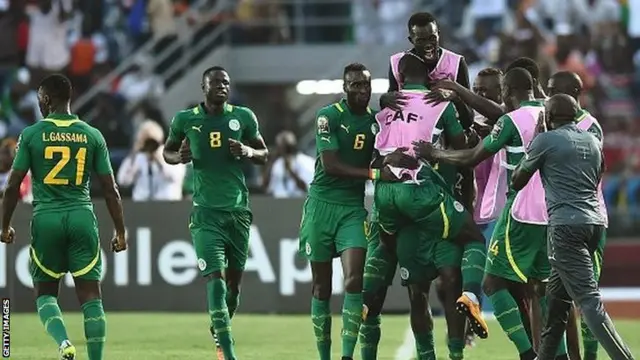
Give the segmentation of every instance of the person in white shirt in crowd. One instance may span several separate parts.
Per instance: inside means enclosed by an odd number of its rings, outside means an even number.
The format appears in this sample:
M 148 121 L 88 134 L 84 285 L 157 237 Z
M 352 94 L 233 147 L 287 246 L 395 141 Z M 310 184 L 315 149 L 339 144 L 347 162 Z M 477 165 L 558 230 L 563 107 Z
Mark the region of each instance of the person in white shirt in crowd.
M 263 179 L 263 187 L 266 193 L 278 198 L 286 198 L 305 197 L 314 175 L 315 159 L 299 151 L 297 147 L 297 137 L 290 131 L 283 131 L 276 136 L 276 143 L 277 149 L 273 158 L 274 160 L 266 167 Z
M 164 93 L 165 87 L 162 79 L 153 73 L 153 69 L 150 65 L 150 60 L 143 56 L 139 56 L 129 71 L 123 75 L 117 88 L 117 93 L 121 95 L 131 104 L 136 104 L 141 101 L 147 99 L 154 100 Z
M 66 68 L 70 61 L 70 49 L 67 42 L 70 28 L 70 21 L 73 11 L 73 0 L 38 0 L 35 6 L 31 6 L 27 7 L 27 13 L 30 20 L 29 35 L 29 39 L 26 56 L 26 63 L 34 72 L 35 78 L 39 79 L 46 74 L 56 72 L 62 72 Z
M 146 121 L 141 125 L 137 135 L 133 153 L 125 158 L 118 171 L 117 180 L 118 184 L 124 187 L 132 186 L 132 200 L 137 201 L 178 201 L 182 199 L 182 190 L 186 169 L 184 164 L 175 165 L 171 166 L 165 162 L 162 155 L 164 141 L 164 132 L 159 124 L 153 121 Z

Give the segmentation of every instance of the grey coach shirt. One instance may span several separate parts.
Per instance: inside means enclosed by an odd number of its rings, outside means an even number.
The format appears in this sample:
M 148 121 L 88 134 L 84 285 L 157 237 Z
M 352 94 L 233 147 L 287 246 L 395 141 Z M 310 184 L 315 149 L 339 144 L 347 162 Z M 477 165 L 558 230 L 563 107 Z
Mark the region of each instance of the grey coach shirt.
M 597 189 L 602 170 L 601 166 L 602 160 L 601 146 L 597 138 L 590 133 L 580 129 L 574 124 L 567 124 L 556 129 L 538 134 L 530 144 L 525 157 L 520 164 L 522 170 L 533 173 L 539 169 L 546 196 L 546 203 L 549 216 L 549 225 L 575 225 L 579 224 L 604 225 L 606 221 L 599 210 L 599 203 L 597 195 Z

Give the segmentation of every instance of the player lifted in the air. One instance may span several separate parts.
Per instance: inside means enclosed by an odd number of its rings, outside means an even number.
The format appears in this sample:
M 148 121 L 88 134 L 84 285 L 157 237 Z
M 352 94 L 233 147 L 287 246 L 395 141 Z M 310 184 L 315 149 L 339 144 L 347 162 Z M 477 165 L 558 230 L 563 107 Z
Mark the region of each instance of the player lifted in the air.
M 243 162 L 247 159 L 257 164 L 263 164 L 267 161 L 268 151 L 259 130 L 257 118 L 251 109 L 232 105 L 227 102 L 230 89 L 230 77 L 224 68 L 215 66 L 207 69 L 202 74 L 202 89 L 205 101 L 195 107 L 178 112 L 173 119 L 163 155 L 167 163 L 173 164 L 193 162 L 194 178 L 193 210 L 189 218 L 189 227 L 197 258 L 197 264 L 201 274 L 206 280 L 208 307 L 211 322 L 210 330 L 217 344 L 218 358 L 224 360 L 236 360 L 230 323 L 239 303 L 240 283 L 248 256 L 248 247 L 252 214 L 249 207 L 249 195 L 243 171 Z
M 320 360 L 330 360 L 331 336 L 331 322 L 330 299 L 332 288 L 332 258 L 339 256 L 342 262 L 345 294 L 342 312 L 342 360 L 352 359 L 363 314 L 363 275 L 367 241 L 365 234 L 367 213 L 364 206 L 365 181 L 383 179 L 391 182 L 398 179 L 388 170 L 371 168 L 373 157 L 373 144 L 377 129 L 374 112 L 368 106 L 371 94 L 371 74 L 363 64 L 355 63 L 346 66 L 343 75 L 345 99 L 320 109 L 316 119 L 316 141 L 317 155 L 315 173 L 303 210 L 300 231 L 300 251 L 311 262 L 312 278 L 311 316 Z M 418 164 L 415 159 L 398 152 L 385 157 L 383 161 L 399 166 L 415 168 Z
M 488 253 L 484 289 L 494 308 L 494 313 L 502 328 L 516 347 L 522 360 L 533 360 L 536 355 L 522 322 L 516 301 L 507 289 L 511 282 L 524 283 L 531 281 L 541 282 L 548 278 L 550 270 L 546 248 L 546 233 L 547 217 L 544 195 L 539 176 L 537 174 L 524 189 L 518 192 L 509 187 L 506 204 L 494 231 Z M 430 160 L 449 163 L 459 166 L 468 166 L 473 167 L 502 149 L 507 150 L 506 166 L 509 176 L 523 157 L 525 149 L 534 137 L 538 118 L 544 109 L 541 102 L 535 101 L 533 88 L 534 83 L 529 72 L 521 68 L 514 68 L 505 75 L 503 86 L 503 99 L 510 112 L 499 119 L 489 137 L 472 149 L 457 151 L 438 150 L 430 146 L 422 146 L 420 155 Z M 557 355 L 566 355 L 566 345 L 562 344 Z M 546 307 L 546 297 L 541 297 L 540 301 L 543 312 Z M 495 186 L 489 182 L 488 186 Z
M 549 96 L 560 94 L 565 94 L 574 98 L 578 102 L 583 89 L 583 85 L 579 76 L 573 72 L 563 71 L 554 74 L 548 81 L 548 88 Z M 603 138 L 603 131 L 598 121 L 586 110 L 580 109 L 576 120 L 578 128 L 591 132 L 602 144 Z M 585 360 L 597 360 L 598 342 L 591 331 L 583 320 L 581 320 L 582 340 Z M 573 354 L 579 355 L 579 348 L 575 315 L 573 311 L 570 314 L 567 331 L 567 342 L 573 359 Z M 604 249 L 606 244 L 606 231 L 604 231 L 601 239 L 595 252 L 594 267 L 594 274 L 598 281 L 601 273 Z M 602 191 L 602 184 L 599 184 L 598 195 L 606 229 L 608 226 L 607 210 Z M 572 331 L 572 327 L 576 329 Z
M 428 294 L 431 281 L 438 275 L 446 277 L 448 283 L 444 304 L 449 331 L 449 346 L 451 355 L 461 357 L 464 346 L 464 333 L 465 319 L 456 313 L 456 301 L 461 294 L 460 275 L 462 248 L 450 241 L 457 236 L 461 223 L 449 228 L 445 223 L 453 222 L 458 212 L 464 214 L 461 203 L 458 210 L 453 204 L 438 210 L 438 216 L 442 216 L 440 210 L 445 209 L 453 213 L 439 219 L 435 215 L 420 221 L 407 221 L 413 225 L 398 229 L 398 258 L 404 250 L 409 249 L 405 254 L 413 253 L 420 266 L 401 263 L 401 275 L 404 285 L 410 286 L 412 328 L 415 336 L 418 353 L 426 356 L 433 353 L 433 336 L 429 318 L 425 310 L 426 304 L 424 294 Z M 385 109 L 376 115 L 381 130 L 377 137 L 376 147 L 383 155 L 403 146 L 412 147 L 412 140 L 425 138 L 441 145 L 445 137 L 451 139 L 454 145 L 461 148 L 466 146 L 464 135 L 453 104 L 448 103 L 432 106 L 424 103 L 423 98 L 428 91 L 425 86 L 427 71 L 424 61 L 414 54 L 408 52 L 395 65 L 403 82 L 402 95 L 407 101 L 402 111 Z M 372 246 L 379 243 L 378 219 L 372 219 L 370 238 L 370 251 L 367 255 L 367 265 L 365 275 L 365 302 L 369 309 L 369 314 L 361 330 L 362 359 L 376 359 L 377 348 L 380 337 L 380 314 L 386 293 L 396 268 L 396 260 L 385 244 Z M 405 212 L 416 211 L 405 219 L 424 216 L 425 210 L 408 205 L 429 202 L 434 198 L 439 201 L 442 192 L 452 196 L 456 173 L 450 174 L 442 179 L 430 169 L 423 168 L 421 173 L 426 179 L 413 180 L 405 184 L 390 185 L 379 182 L 376 187 L 376 207 L 383 206 L 381 217 L 403 217 Z M 477 292 L 469 297 L 478 297 L 483 273 L 484 257 L 484 241 L 481 236 L 477 236 L 478 242 L 471 246 L 476 250 L 467 258 L 476 264 L 464 268 L 476 274 L 475 280 L 466 273 L 465 289 Z M 389 208 L 386 200 L 395 199 L 394 195 L 387 193 L 389 188 L 403 190 L 409 193 L 413 189 L 426 191 L 425 199 L 419 196 L 405 198 L 409 201 L 406 209 Z M 419 255 L 406 243 L 420 247 Z M 399 173 L 416 173 L 411 171 L 396 169 Z M 449 240 L 443 241 L 435 234 L 441 234 Z M 387 226 L 383 231 L 396 233 Z
M 0 238 L 3 243 L 13 243 L 15 232 L 11 225 L 11 219 L 18 201 L 20 185 L 27 172 L 31 172 L 33 187 L 33 215 L 31 229 L 30 268 L 36 295 L 37 312 L 47 332 L 58 344 L 61 359 L 68 360 L 75 359 L 76 349 L 70 342 L 58 303 L 59 281 L 69 272 L 74 278 L 76 293 L 82 308 L 88 360 L 102 360 L 106 336 L 106 319 L 101 298 L 100 280 L 102 273 L 102 262 L 98 228 L 90 195 L 90 173 L 95 172 L 102 186 L 107 206 L 115 227 L 115 236 L 110 244 L 112 251 L 123 251 L 127 247 L 121 200 L 114 178 L 106 143 L 101 133 L 71 113 L 70 108 L 72 86 L 69 80 L 61 75 L 51 75 L 42 81 L 38 89 L 39 106 L 44 119 L 24 129 L 18 141 L 17 151 L 2 203 L 2 231 Z

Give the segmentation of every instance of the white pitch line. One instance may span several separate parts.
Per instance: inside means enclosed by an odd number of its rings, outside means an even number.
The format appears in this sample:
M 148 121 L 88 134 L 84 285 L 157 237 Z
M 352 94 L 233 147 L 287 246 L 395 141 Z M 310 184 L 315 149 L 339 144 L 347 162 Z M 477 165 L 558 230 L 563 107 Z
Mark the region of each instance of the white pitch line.
M 411 327 L 408 327 L 402 344 L 396 351 L 394 359 L 397 360 L 415 360 L 415 341 Z

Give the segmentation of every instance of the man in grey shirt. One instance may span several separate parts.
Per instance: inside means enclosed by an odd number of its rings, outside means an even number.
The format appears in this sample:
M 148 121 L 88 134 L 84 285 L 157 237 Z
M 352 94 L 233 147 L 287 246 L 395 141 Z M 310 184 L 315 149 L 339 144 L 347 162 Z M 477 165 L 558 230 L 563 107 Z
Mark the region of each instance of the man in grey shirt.
M 547 210 L 549 217 L 548 240 L 548 255 L 552 270 L 547 289 L 549 303 L 547 320 L 542 335 L 538 360 L 553 360 L 566 327 L 572 300 L 577 303 L 588 326 L 611 358 L 617 360 L 633 359 L 633 355 L 617 333 L 609 316 L 605 311 L 593 272 L 593 256 L 604 229 L 605 219 L 600 210 L 597 194 L 597 188 L 603 172 L 603 157 L 600 143 L 592 134 L 577 128 L 574 121 L 579 110 L 576 100 L 564 94 L 558 94 L 550 98 L 545 105 L 545 114 L 538 124 L 539 134 L 532 141 L 525 157 L 512 176 L 513 189 L 520 190 L 525 186 L 536 171 L 540 171 L 543 186 L 545 190 Z M 545 119 L 552 130 L 545 132 Z

